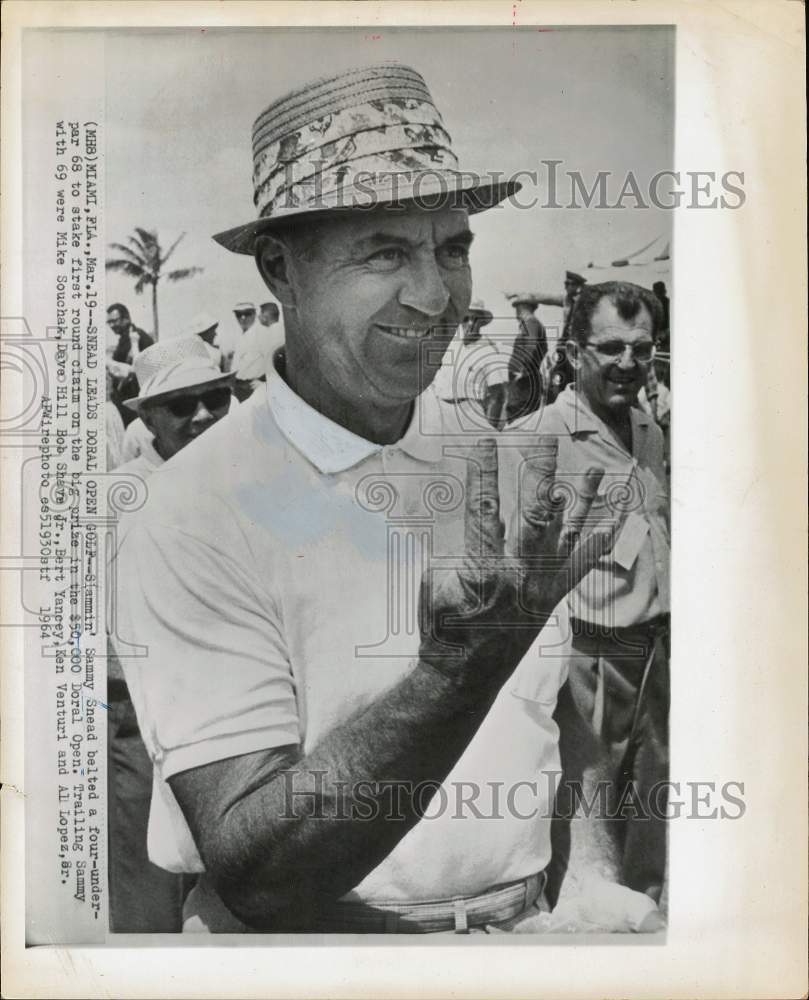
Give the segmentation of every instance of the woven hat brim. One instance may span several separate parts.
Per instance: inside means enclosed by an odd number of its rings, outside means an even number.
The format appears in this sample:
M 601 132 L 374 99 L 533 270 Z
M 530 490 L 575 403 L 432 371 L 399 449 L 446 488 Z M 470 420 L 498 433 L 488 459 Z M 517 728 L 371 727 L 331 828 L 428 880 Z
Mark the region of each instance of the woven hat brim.
M 214 373 L 212 372 L 210 376 L 201 380 L 195 381 L 192 385 L 179 387 L 158 393 L 134 397 L 123 401 L 123 405 L 137 413 L 139 405 L 145 402 L 158 400 L 162 397 L 169 396 L 184 389 L 197 388 L 201 386 L 208 386 L 212 387 L 217 383 L 225 384 L 233 380 L 233 373 Z
M 426 210 L 436 207 L 431 200 L 436 194 L 447 194 L 446 204 L 464 208 L 471 214 L 477 214 L 494 207 L 520 190 L 522 185 L 515 181 L 483 183 L 474 183 L 465 177 L 442 179 L 441 190 L 435 191 L 422 184 L 418 192 L 408 195 L 404 187 L 398 190 L 396 198 L 381 193 L 375 198 L 373 207 L 392 203 L 405 204 L 415 201 L 424 204 Z M 253 256 L 257 237 L 292 219 L 304 216 L 315 217 L 329 216 L 336 211 L 367 211 L 371 206 L 365 205 L 354 207 L 348 204 L 314 208 L 306 205 L 277 211 L 270 217 L 256 220 L 216 234 L 211 238 L 232 252 Z

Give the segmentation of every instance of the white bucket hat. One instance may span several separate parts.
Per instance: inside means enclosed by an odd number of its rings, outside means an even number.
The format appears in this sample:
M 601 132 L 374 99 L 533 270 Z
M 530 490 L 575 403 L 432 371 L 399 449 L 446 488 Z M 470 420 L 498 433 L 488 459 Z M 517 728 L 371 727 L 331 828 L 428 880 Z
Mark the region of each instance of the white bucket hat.
M 432 209 L 441 204 L 460 205 L 472 213 L 489 209 L 520 189 L 518 182 L 485 180 L 477 175 L 461 172 L 442 118 L 421 75 L 409 66 L 390 62 L 355 69 L 309 83 L 271 103 L 256 119 L 253 130 L 253 172 L 254 202 L 260 218 L 216 235 L 212 238 L 235 253 L 253 254 L 256 237 L 280 220 L 338 209 L 363 208 L 415 200 Z
M 218 326 L 220 322 L 209 313 L 202 312 L 197 314 L 189 324 L 185 332 L 185 336 L 198 336 Z
M 233 379 L 231 375 L 222 373 L 213 362 L 204 342 L 196 336 L 162 341 L 147 348 L 138 355 L 133 364 L 134 372 L 138 380 L 139 390 L 138 396 L 124 401 L 124 405 L 136 411 L 143 402 L 178 390 L 216 383 L 226 384 Z

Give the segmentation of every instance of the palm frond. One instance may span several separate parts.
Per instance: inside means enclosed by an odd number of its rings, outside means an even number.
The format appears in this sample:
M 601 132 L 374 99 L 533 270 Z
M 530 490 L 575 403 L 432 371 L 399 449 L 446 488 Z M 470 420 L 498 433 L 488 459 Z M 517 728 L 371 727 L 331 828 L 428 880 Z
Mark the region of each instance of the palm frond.
M 135 230 L 139 237 L 144 250 L 144 257 L 148 264 L 149 268 L 153 274 L 158 275 L 160 270 L 161 263 L 160 258 L 160 247 L 158 238 L 156 232 L 149 231 L 137 226 Z
M 158 241 L 156 232 L 150 231 L 140 227 L 135 227 L 135 231 L 141 242 L 144 247 L 152 247 L 156 245 Z
M 161 266 L 165 264 L 171 256 L 178 245 L 187 233 L 182 233 L 174 242 L 165 254 L 160 260 Z
M 147 256 L 147 250 L 139 239 L 133 235 L 129 235 L 127 238 L 127 242 L 134 246 L 139 255 L 145 260 Z
M 141 266 L 145 266 L 146 262 L 142 256 L 123 244 L 117 243 L 109 243 L 109 248 L 125 255 L 126 259 L 132 260 L 130 261 Z
M 121 272 L 131 277 L 140 279 L 144 272 L 143 267 L 129 260 L 121 259 L 109 259 L 104 263 L 107 270 L 115 272 Z
M 166 279 L 171 282 L 175 282 L 195 275 L 203 272 L 204 268 L 202 267 L 195 266 L 190 268 L 178 269 L 170 272 L 165 275 Z

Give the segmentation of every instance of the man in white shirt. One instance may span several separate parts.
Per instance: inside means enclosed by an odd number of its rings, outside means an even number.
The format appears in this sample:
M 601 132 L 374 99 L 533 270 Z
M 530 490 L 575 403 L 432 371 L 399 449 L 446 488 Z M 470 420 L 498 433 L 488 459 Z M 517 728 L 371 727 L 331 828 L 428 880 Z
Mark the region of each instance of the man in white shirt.
M 237 396 L 241 399 L 243 383 L 266 377 L 273 353 L 284 344 L 284 329 L 282 324 L 278 322 L 278 310 L 274 303 L 264 303 L 261 308 L 261 322 L 253 324 L 243 333 L 237 345 L 233 356 L 231 370 L 236 373 L 237 387 Z
M 447 134 L 422 77 L 408 67 L 386 63 L 319 81 L 270 104 L 254 127 L 258 219 L 215 237 L 223 246 L 254 257 L 266 285 L 285 308 L 286 342 L 265 387 L 152 478 L 149 500 L 121 544 L 120 575 L 125 584 L 118 635 L 149 646 L 149 656 L 122 660 L 156 776 L 150 832 L 150 857 L 168 870 L 203 873 L 186 906 L 186 930 L 389 932 L 466 931 L 536 919 L 550 856 L 550 816 L 558 758 L 553 711 L 564 668 L 564 594 L 609 547 L 609 532 L 594 533 L 567 559 L 576 532 L 563 539 L 547 502 L 555 455 L 534 447 L 509 471 L 494 442 L 451 433 L 458 420 L 428 386 L 471 299 L 469 215 L 509 197 L 516 185 L 471 180 L 458 172 Z M 412 185 L 428 176 L 441 181 L 442 206 L 424 210 Z M 341 151 L 323 159 L 322 188 L 312 189 L 304 169 L 311 148 Z M 389 173 L 372 173 L 376 205 L 368 210 L 369 163 L 398 172 L 395 194 Z M 336 184 L 341 198 L 324 211 L 322 196 Z M 506 561 L 501 514 L 511 522 Z M 539 633 L 552 653 L 540 657 Z
M 229 332 L 224 342 L 220 344 L 223 352 L 224 370 L 233 371 L 237 363 L 236 355 L 245 339 L 256 329 L 257 311 L 255 304 L 250 301 L 241 301 L 236 304 L 233 311 L 239 330 Z
M 566 347 L 577 378 L 543 414 L 538 433 L 558 442 L 557 479 L 574 491 L 594 465 L 606 470 L 601 489 L 592 497 L 591 520 L 620 517 L 622 525 L 610 559 L 595 567 L 568 596 L 573 641 L 568 680 L 573 704 L 562 703 L 564 747 L 580 759 L 585 783 L 604 779 L 612 800 L 606 805 L 616 819 L 605 826 L 614 836 L 622 883 L 659 901 L 665 881 L 668 761 L 670 516 L 663 433 L 652 418 L 635 404 L 654 359 L 655 338 L 662 323 L 662 311 L 653 292 L 623 281 L 584 286 L 571 315 Z

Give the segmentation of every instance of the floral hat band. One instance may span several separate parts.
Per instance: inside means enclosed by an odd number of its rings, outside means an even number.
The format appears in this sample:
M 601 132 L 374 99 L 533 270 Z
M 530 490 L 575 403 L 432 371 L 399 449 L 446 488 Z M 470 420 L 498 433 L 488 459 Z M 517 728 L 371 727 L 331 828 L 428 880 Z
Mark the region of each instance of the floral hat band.
M 270 105 L 256 120 L 253 131 L 253 186 L 259 219 L 217 235 L 213 238 L 235 252 L 253 254 L 255 238 L 277 220 L 334 209 L 369 208 L 376 205 L 422 198 L 426 205 L 437 207 L 436 197 L 453 195 L 453 201 L 474 213 L 493 206 L 520 188 L 515 182 L 489 182 L 460 171 L 449 134 L 422 77 L 415 70 L 397 63 L 387 63 L 350 71 L 306 85 Z

